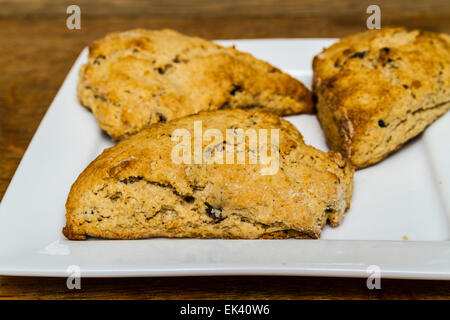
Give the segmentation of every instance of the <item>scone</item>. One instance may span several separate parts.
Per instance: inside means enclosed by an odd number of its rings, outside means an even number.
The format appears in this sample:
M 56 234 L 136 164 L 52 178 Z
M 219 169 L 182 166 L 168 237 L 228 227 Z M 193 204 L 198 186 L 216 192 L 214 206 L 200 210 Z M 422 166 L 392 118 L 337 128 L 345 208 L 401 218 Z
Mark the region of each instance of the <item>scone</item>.
M 106 150 L 83 171 L 71 188 L 66 205 L 66 225 L 62 232 L 68 239 L 81 240 L 88 236 L 112 239 L 133 239 L 155 237 L 238 238 L 246 239 L 267 238 L 318 238 L 324 225 L 329 221 L 332 226 L 338 226 L 350 204 L 353 185 L 353 169 L 339 153 L 332 152 L 326 153 L 304 144 L 302 137 L 296 128 L 287 121 L 271 113 L 263 111 L 234 109 L 205 112 L 155 125 L 121 141 L 113 147 Z M 186 161 L 185 154 L 179 150 L 180 144 L 194 153 L 191 162 Z M 203 151 L 202 161 L 195 160 L 195 148 Z M 251 161 L 263 158 L 264 153 L 271 161 Z M 249 140 L 253 133 L 258 135 L 257 140 Z M 188 139 L 182 145 L 181 138 L 187 135 Z M 241 155 L 245 155 L 245 161 L 238 162 Z M 243 140 L 238 138 L 241 133 L 246 133 Z M 262 172 L 271 167 L 272 172 Z M 257 145 L 249 141 L 259 141 Z
M 450 35 L 418 31 L 409 32 L 401 28 L 385 28 L 380 30 L 369 31 L 344 38 L 315 57 L 313 63 L 314 74 L 313 83 L 313 90 L 318 99 L 317 104 L 318 116 L 330 148 L 348 157 L 356 168 L 363 168 L 378 162 L 400 147 L 406 142 L 420 133 L 430 124 L 450 109 Z
M 133 134 L 154 123 L 165 121 L 205 111 L 234 108 L 253 109 L 263 109 L 279 115 L 287 115 L 313 112 L 312 94 L 302 83 L 269 64 L 230 47 L 224 47 L 197 37 L 189 37 L 171 30 L 154 31 L 139 29 L 118 33 L 112 33 L 90 45 L 88 63 L 83 65 L 79 73 L 78 98 L 82 104 L 92 110 L 102 128 L 114 139 Z

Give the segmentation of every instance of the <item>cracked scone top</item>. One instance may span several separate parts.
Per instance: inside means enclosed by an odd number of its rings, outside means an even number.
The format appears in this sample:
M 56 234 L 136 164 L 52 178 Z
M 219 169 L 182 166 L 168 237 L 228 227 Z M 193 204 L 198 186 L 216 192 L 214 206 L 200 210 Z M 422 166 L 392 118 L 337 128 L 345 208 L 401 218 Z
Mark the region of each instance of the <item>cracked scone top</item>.
M 90 45 L 88 62 L 79 70 L 78 97 L 82 104 L 92 110 L 98 120 L 100 127 L 115 139 L 135 133 L 154 123 L 178 118 L 203 111 L 232 108 L 248 108 L 263 109 L 281 115 L 287 115 L 313 111 L 312 94 L 302 83 L 267 63 L 235 49 L 221 46 L 197 37 L 189 37 L 171 30 L 156 31 L 139 29 L 118 33 L 111 33 Z
M 332 226 L 338 226 L 350 204 L 353 184 L 353 171 L 340 154 L 333 152 L 326 153 L 304 144 L 302 137 L 296 128 L 285 120 L 269 112 L 236 110 L 205 112 L 155 125 L 119 142 L 116 146 L 107 149 L 82 172 L 72 187 L 66 203 L 66 226 L 62 232 L 70 239 L 84 239 L 88 236 L 115 239 L 132 239 L 154 237 L 243 238 L 318 238 L 324 225 L 329 221 Z M 209 129 L 216 129 L 223 133 L 224 140 L 218 142 L 218 147 L 229 144 L 236 144 L 237 139 L 230 140 L 226 135 L 226 129 L 267 129 L 279 129 L 279 167 L 274 175 L 261 175 L 261 164 L 238 164 L 178 164 L 172 161 L 171 154 L 178 141 L 172 141 L 172 135 L 176 129 L 188 129 L 194 144 L 194 124 L 201 120 L 203 133 Z M 203 138 L 202 151 L 213 142 Z M 245 145 L 245 153 L 255 152 L 247 141 Z
M 313 90 L 318 99 L 317 106 L 318 116 L 330 147 L 348 157 L 356 168 L 362 168 L 378 162 L 400 147 L 406 142 L 420 133 L 430 124 L 450 109 L 450 35 L 418 31 L 409 32 L 401 28 L 386 28 L 378 30 L 369 31 L 344 38 L 315 57 L 313 63 L 314 74 L 313 81 Z

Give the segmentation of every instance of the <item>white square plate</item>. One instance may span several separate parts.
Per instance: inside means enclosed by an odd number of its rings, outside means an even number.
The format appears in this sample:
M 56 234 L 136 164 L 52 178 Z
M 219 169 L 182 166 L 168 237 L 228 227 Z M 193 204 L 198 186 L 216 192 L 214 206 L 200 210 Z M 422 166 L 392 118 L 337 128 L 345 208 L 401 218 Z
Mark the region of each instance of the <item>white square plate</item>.
M 97 240 L 69 241 L 60 233 L 65 221 L 64 205 L 70 187 L 82 170 L 106 147 L 113 144 L 100 130 L 93 115 L 79 104 L 76 97 L 77 70 L 88 57 L 85 49 L 71 70 L 40 125 L 3 199 L 0 209 L 0 275 L 67 276 L 66 269 L 73 264 L 79 266 L 82 276 L 114 277 L 123 276 L 241 275 L 299 275 L 367 277 L 367 267 L 374 264 L 380 268 L 382 277 L 430 279 L 450 279 L 450 243 L 449 239 L 450 195 L 450 113 L 441 118 L 424 133 L 384 161 L 372 167 L 356 172 L 354 193 L 351 208 L 341 226 L 335 228 L 325 227 L 321 240 L 208 240 L 186 239 L 155 239 L 128 241 Z M 280 39 L 276 40 L 255 40 L 219 41 L 225 45 L 235 46 L 275 65 L 310 85 L 312 57 L 334 41 L 333 39 Z M 287 117 L 304 135 L 306 142 L 327 151 L 323 134 L 314 115 Z

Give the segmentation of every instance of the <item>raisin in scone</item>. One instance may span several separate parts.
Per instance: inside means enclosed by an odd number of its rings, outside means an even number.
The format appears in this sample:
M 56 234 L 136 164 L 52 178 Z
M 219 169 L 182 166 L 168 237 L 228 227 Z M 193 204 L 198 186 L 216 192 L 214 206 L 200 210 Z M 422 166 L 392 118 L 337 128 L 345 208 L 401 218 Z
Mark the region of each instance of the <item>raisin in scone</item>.
M 319 238 L 322 228 L 328 221 L 333 226 L 339 225 L 349 207 L 353 184 L 353 169 L 339 153 L 333 152 L 326 153 L 305 144 L 299 131 L 287 121 L 269 112 L 236 109 L 207 112 L 153 125 L 137 134 L 122 140 L 115 146 L 106 150 L 83 171 L 71 188 L 66 205 L 66 225 L 62 232 L 68 239 L 82 240 L 88 236 L 112 239 L 133 239 L 153 237 L 240 238 L 246 239 L 263 238 Z M 195 130 L 200 128 L 205 136 L 196 145 L 202 147 L 204 160 L 193 164 L 188 161 L 174 161 L 173 152 L 180 143 L 180 132 L 189 132 L 189 150 L 194 149 Z M 250 163 L 250 155 L 262 156 L 261 145 L 273 161 L 278 153 L 277 168 L 269 173 L 261 171 L 275 163 L 270 161 Z M 262 135 L 261 129 L 267 130 L 266 142 L 259 142 L 258 146 L 250 143 L 250 139 L 238 140 L 238 133 L 258 132 L 258 140 Z M 206 139 L 207 132 L 221 133 L 222 136 Z M 235 149 L 234 162 L 223 159 Z M 239 162 L 237 156 L 243 152 L 247 156 L 246 162 Z M 223 165 L 216 157 L 222 149 Z M 271 138 L 275 136 L 278 131 L 278 143 Z M 184 155 L 176 150 L 175 154 Z M 206 159 L 215 159 L 214 163 Z
M 450 35 L 418 31 L 407 31 L 401 28 L 386 28 L 378 30 L 369 31 L 344 38 L 315 57 L 313 63 L 314 74 L 313 89 L 318 100 L 316 105 L 319 119 L 326 136 L 328 144 L 332 150 L 339 151 L 350 159 L 355 168 L 362 168 L 378 162 L 400 147 L 406 142 L 420 133 L 430 124 L 450 109 Z
M 233 108 L 262 109 L 281 115 L 287 115 L 313 111 L 312 94 L 302 83 L 267 63 L 230 47 L 224 47 L 197 37 L 189 37 L 171 30 L 154 31 L 141 29 L 118 33 L 112 33 L 90 45 L 88 63 L 83 65 L 79 73 L 78 98 L 82 104 L 92 110 L 99 122 L 100 127 L 114 139 L 133 134 L 154 123 L 174 119 L 204 111 Z

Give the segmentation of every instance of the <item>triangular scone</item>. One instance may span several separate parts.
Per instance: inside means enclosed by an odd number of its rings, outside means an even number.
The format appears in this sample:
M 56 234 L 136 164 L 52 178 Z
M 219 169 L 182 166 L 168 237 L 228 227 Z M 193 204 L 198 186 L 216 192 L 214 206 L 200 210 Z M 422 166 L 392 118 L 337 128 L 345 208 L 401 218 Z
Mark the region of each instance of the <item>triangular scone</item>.
M 154 31 L 138 29 L 120 33 L 112 33 L 90 45 L 88 63 L 82 66 L 79 74 L 78 95 L 80 102 L 93 111 L 99 122 L 101 128 L 115 139 L 138 132 L 151 124 L 182 117 L 204 111 L 233 108 L 254 109 L 263 109 L 279 115 L 289 115 L 313 111 L 312 94 L 302 83 L 267 63 L 230 47 L 224 47 L 197 37 L 189 37 L 171 30 Z
M 247 111 L 236 109 L 207 112 L 153 125 L 107 149 L 83 171 L 71 188 L 66 205 L 67 224 L 63 231 L 66 238 L 82 240 L 88 236 L 115 239 L 132 239 L 154 237 L 240 238 L 318 238 L 324 225 L 329 221 L 332 226 L 338 226 L 350 204 L 353 184 L 353 169 L 339 153 L 332 152 L 326 153 L 304 144 L 302 137 L 295 127 L 287 121 L 271 113 L 260 111 Z M 203 161 L 197 164 L 188 164 L 178 161 L 172 154 L 183 155 L 177 148 L 183 133 L 189 132 L 192 151 L 199 131 L 203 132 L 203 139 L 197 144 L 203 151 Z M 223 151 L 223 163 L 207 163 L 208 149 L 215 158 L 219 149 Z M 272 160 L 250 164 L 250 155 L 257 155 L 259 159 L 264 153 L 263 149 Z M 258 134 L 258 147 L 250 144 L 252 129 Z M 221 133 L 223 137 L 212 140 L 206 138 L 208 132 Z M 234 161 L 225 160 L 228 150 L 236 150 Z M 243 140 L 236 138 L 241 129 L 250 135 Z M 238 163 L 238 156 L 245 154 L 245 162 Z M 266 130 L 267 140 L 261 142 L 264 133 L 260 130 Z M 264 168 L 275 169 L 263 173 Z M 278 144 L 274 137 L 278 131 Z
M 318 116 L 327 139 L 328 144 L 332 150 L 340 151 L 349 158 L 355 167 L 362 168 L 378 162 L 400 147 L 406 142 L 420 133 L 430 124 L 450 109 L 450 35 L 418 31 L 409 32 L 401 28 L 386 28 L 379 30 L 369 31 L 344 38 L 315 57 L 313 64 L 314 74 L 313 89 L 318 100 L 317 104 Z

